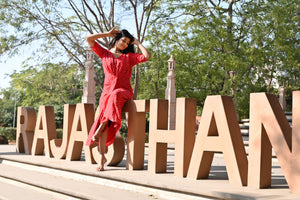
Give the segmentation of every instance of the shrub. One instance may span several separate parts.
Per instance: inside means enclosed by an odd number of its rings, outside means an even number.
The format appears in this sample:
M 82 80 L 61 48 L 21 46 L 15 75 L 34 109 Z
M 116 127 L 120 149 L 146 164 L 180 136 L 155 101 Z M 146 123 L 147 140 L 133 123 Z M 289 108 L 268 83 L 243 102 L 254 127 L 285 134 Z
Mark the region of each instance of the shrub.
M 16 140 L 16 128 L 8 127 L 0 127 L 0 135 L 5 136 L 9 141 L 13 141 Z
M 0 127 L 0 135 L 5 137 L 6 138 L 10 141 L 15 141 L 16 139 L 16 128 L 8 127 Z M 58 129 L 56 130 L 57 132 L 57 137 L 58 139 L 62 139 L 63 131 L 62 129 Z

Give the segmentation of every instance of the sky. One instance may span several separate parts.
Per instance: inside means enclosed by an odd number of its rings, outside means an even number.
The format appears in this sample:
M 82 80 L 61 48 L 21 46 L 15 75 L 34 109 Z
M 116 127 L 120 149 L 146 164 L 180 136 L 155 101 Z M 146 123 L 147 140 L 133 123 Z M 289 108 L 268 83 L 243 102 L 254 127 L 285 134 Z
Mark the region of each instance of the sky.
M 33 47 L 36 46 L 34 45 L 31 47 L 27 47 L 20 49 L 19 50 L 20 54 L 18 56 L 10 57 L 0 55 L 0 90 L 4 88 L 9 88 L 11 79 L 10 78 L 7 74 L 12 74 L 14 71 L 19 72 L 22 68 L 22 62 L 24 61 L 31 56 L 37 48 Z M 115 13 L 115 20 L 121 25 L 118 29 L 127 29 L 134 36 L 136 36 L 136 28 L 135 19 L 133 14 L 129 14 L 124 10 L 126 9 L 122 7 L 118 9 L 117 8 L 118 12 Z M 69 15 L 67 14 L 73 15 L 73 12 L 69 13 L 67 9 L 65 13 L 64 11 L 64 15 Z M 138 16 L 142 13 L 140 9 L 142 8 L 140 6 L 138 9 Z M 140 21 L 140 15 L 138 18 L 139 18 Z M 34 64 L 36 63 L 31 63 Z
M 11 79 L 10 78 L 7 74 L 11 74 L 15 71 L 19 72 L 22 68 L 22 62 L 24 61 L 31 56 L 33 52 L 32 51 L 28 51 L 28 47 L 27 47 L 20 49 L 20 55 L 14 56 L 15 57 L 0 56 L 0 90 L 9 87 Z M 123 21 L 122 26 L 117 28 L 124 29 L 126 29 L 135 36 L 136 31 L 135 30 L 135 25 L 132 20 L 134 19 L 125 19 L 125 18 L 121 21 Z
M 19 72 L 22 68 L 22 62 L 24 61 L 31 56 L 37 48 L 35 48 L 36 44 L 32 46 L 26 47 L 19 49 L 20 54 L 16 56 L 10 57 L 4 55 L 0 55 L 0 90 L 6 88 L 10 87 L 10 82 L 11 80 L 8 74 L 12 74 L 15 71 Z M 115 17 L 117 20 L 121 25 L 118 29 L 126 29 L 135 36 L 136 36 L 136 31 L 134 19 L 134 15 L 129 15 L 124 13 L 126 12 L 121 12 L 115 13 Z M 69 11 L 64 12 L 64 16 L 65 15 L 69 13 Z M 72 12 L 71 15 L 73 14 Z
M 20 71 L 21 69 L 21 62 L 25 60 L 26 56 L 30 56 L 23 53 L 18 56 L 17 56 L 10 58 L 3 56 L 0 57 L 0 72 L 1 70 L 0 77 L 0 89 L 2 89 L 6 88 L 10 86 L 10 83 L 9 83 L 11 80 L 9 76 L 6 74 L 10 74 L 13 73 L 16 69 L 16 71 Z

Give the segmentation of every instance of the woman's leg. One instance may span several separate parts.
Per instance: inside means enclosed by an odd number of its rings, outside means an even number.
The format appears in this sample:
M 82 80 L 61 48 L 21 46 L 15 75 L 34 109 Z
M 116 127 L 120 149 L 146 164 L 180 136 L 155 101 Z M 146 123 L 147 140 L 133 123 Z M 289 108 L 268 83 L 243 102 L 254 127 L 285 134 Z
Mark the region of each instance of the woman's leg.
M 106 128 L 104 132 L 100 133 L 99 144 L 99 149 L 98 149 L 100 154 L 100 158 L 98 168 L 97 166 L 97 171 L 104 171 L 104 164 L 105 164 L 107 160 L 105 156 L 106 150 L 106 144 L 108 132 L 108 128 Z
M 108 121 L 101 123 L 95 132 L 95 133 L 92 138 L 92 141 L 98 141 L 99 139 L 99 137 L 101 134 L 105 129 L 108 123 Z

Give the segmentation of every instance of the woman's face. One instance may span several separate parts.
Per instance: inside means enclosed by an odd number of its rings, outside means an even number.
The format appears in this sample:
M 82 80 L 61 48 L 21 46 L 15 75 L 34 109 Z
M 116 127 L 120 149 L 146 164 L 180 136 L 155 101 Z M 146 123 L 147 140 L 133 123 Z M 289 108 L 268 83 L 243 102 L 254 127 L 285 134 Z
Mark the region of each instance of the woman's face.
M 122 50 L 126 49 L 130 43 L 130 39 L 126 37 L 124 37 L 120 38 L 118 41 L 117 39 L 116 45 L 117 49 Z

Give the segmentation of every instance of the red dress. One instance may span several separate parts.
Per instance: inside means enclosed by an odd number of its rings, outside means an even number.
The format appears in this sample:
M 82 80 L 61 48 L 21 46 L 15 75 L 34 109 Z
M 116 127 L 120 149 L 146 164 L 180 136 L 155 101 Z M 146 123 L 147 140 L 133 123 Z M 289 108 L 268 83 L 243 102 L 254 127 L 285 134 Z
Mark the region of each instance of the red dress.
M 88 138 L 86 144 L 89 145 L 93 144 L 92 138 L 100 124 L 107 120 L 111 121 L 108 131 L 106 146 L 108 146 L 113 143 L 116 135 L 121 126 L 121 112 L 122 108 L 126 101 L 131 100 L 133 96 L 133 93 L 130 80 L 132 72 L 132 67 L 139 63 L 147 61 L 143 54 L 137 54 L 133 53 L 123 54 L 116 58 L 114 56 L 111 52 L 103 48 L 95 41 L 95 45 L 92 49 L 101 59 L 105 77 L 103 89 L 99 102 L 100 113 L 99 115 L 93 124 L 89 133 Z

